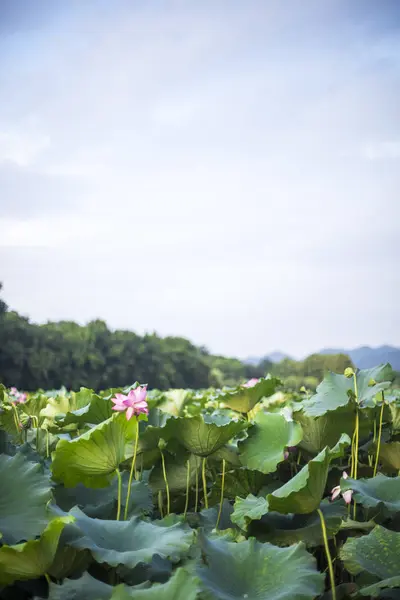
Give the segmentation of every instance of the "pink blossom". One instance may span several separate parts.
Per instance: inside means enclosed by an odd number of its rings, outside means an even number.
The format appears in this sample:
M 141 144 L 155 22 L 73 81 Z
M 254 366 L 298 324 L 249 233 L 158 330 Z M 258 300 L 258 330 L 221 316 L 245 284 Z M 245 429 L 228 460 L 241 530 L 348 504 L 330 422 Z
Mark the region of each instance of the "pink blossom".
M 253 387 L 257 384 L 259 383 L 259 379 L 255 378 L 252 378 L 244 384 L 243 383 L 243 387 L 245 387 L 249 388 Z
M 331 492 L 332 496 L 331 495 L 331 500 L 337 499 L 336 498 L 340 495 L 342 495 L 343 499 L 345 500 L 346 504 L 350 504 L 352 499 L 353 490 L 347 490 L 343 492 L 341 490 L 340 485 L 334 487 Z M 344 470 L 343 475 L 343 479 L 347 479 L 348 475 Z
M 129 391 L 128 396 L 120 393 L 116 394 L 112 401 L 114 403 L 113 410 L 122 412 L 126 410 L 126 417 L 129 421 L 133 415 L 138 415 L 142 413 L 148 415 L 148 405 L 146 400 L 147 392 L 146 387 L 140 386 Z
M 27 396 L 24 392 L 19 392 L 16 387 L 11 387 L 10 389 L 10 393 L 11 399 L 13 403 L 23 403 L 27 400 Z

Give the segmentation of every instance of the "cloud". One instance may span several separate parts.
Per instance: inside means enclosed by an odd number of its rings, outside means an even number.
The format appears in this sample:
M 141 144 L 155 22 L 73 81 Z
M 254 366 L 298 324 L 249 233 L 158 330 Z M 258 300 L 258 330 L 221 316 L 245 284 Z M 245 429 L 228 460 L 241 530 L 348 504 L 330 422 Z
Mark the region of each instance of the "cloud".
M 399 171 L 398 164 L 400 70 L 395 8 L 389 1 L 379 11 L 373 4 L 307 1 L 288 10 L 278 1 L 171 3 L 165 11 L 158 3 L 99 2 L 67 3 L 41 20 L 24 18 L 20 28 L 0 39 L 0 160 L 2 274 L 8 303 L 38 320 L 72 318 L 82 321 L 101 315 L 113 326 L 186 335 L 216 351 L 241 355 L 267 352 L 277 347 L 299 355 L 325 345 L 351 346 L 360 343 L 399 342 L 398 312 L 394 302 L 399 290 L 397 241 Z M 137 294 L 137 281 L 144 282 L 144 294 Z
M 372 142 L 365 145 L 362 149 L 362 153 L 365 158 L 372 161 L 381 160 L 395 160 L 400 159 L 400 140 L 395 140 L 393 141 Z
M 12 131 L 0 131 L 0 163 L 5 162 L 10 162 L 22 167 L 26 167 L 35 162 L 42 152 L 50 147 L 50 137 L 46 135 L 35 135 Z

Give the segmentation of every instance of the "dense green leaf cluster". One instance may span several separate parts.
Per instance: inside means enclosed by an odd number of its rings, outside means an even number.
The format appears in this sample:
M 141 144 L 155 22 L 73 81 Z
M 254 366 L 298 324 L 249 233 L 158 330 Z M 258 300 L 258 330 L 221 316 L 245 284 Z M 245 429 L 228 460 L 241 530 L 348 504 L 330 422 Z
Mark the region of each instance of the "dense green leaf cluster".
M 125 414 L 112 411 L 114 393 L 126 393 L 134 386 L 96 392 L 84 387 L 78 392 L 31 392 L 25 401 L 16 402 L 14 392 L 0 385 L 0 600 L 18 599 L 83 600 L 129 599 L 156 600 L 317 600 L 361 598 L 400 598 L 400 524 L 399 425 L 400 397 L 391 384 L 393 375 L 388 364 L 374 369 L 327 375 L 313 396 L 279 392 L 281 382 L 274 377 L 262 378 L 251 387 L 240 386 L 222 389 L 154 391 L 148 393 L 149 414 L 127 420 Z M 332 502 L 332 488 L 338 489 Z

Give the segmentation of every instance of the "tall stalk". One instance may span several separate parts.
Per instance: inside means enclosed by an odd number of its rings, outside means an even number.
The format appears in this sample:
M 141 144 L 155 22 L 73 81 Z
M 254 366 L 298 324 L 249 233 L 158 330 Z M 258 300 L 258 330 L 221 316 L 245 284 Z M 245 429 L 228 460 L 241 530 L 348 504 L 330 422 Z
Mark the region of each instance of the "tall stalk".
M 136 436 L 132 461 L 130 473 L 129 477 L 127 493 L 126 502 L 124 513 L 124 519 L 126 521 L 129 509 L 129 504 L 131 492 L 131 488 L 134 470 L 136 462 L 137 453 L 139 437 L 139 422 L 137 417 L 136 420 Z
M 162 449 L 160 449 L 162 464 L 163 476 L 165 484 L 166 493 L 167 501 L 167 515 L 171 514 L 170 513 L 170 497 L 169 486 L 167 478 L 165 463 L 164 453 L 163 453 Z
M 207 492 L 206 473 L 206 457 L 204 457 L 202 463 L 202 475 L 203 487 L 204 501 L 204 505 L 207 510 L 208 508 L 208 501 Z
M 330 579 L 332 600 L 336 600 L 336 591 L 333 564 L 330 552 L 326 528 L 325 520 L 322 511 L 319 509 L 317 509 L 320 518 L 322 534 L 324 543 L 326 558 L 327 558 L 329 575 Z
M 217 521 L 216 524 L 216 529 L 218 529 L 219 524 L 221 516 L 224 496 L 225 473 L 226 462 L 224 458 L 222 461 L 222 469 L 221 488 L 220 503 Z
M 184 519 L 186 519 L 186 516 L 188 508 L 189 501 L 190 483 L 190 461 L 188 458 L 187 463 L 187 471 L 186 490 L 186 496 L 184 512 Z
M 118 479 L 118 487 L 117 508 L 117 513 L 116 520 L 118 521 L 120 520 L 121 506 L 122 486 L 122 481 L 121 474 L 118 468 L 117 467 L 116 472 Z
M 375 477 L 377 475 L 377 471 L 379 462 L 379 457 L 381 444 L 382 428 L 383 420 L 384 406 L 385 404 L 384 393 L 382 390 L 382 404 L 380 414 L 379 424 L 378 437 L 376 456 L 375 464 L 374 469 L 373 476 Z
M 196 473 L 195 492 L 195 505 L 194 512 L 197 513 L 198 507 L 199 488 L 198 473 L 198 458 L 196 455 Z

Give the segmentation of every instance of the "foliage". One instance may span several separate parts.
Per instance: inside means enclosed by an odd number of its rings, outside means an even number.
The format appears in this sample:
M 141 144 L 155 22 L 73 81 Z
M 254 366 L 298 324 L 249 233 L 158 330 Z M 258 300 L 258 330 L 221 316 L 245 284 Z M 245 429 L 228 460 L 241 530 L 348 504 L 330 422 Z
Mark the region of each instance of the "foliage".
M 99 600 L 153 599 L 168 600 L 327 600 L 333 597 L 332 583 L 336 584 L 336 599 L 392 597 L 399 592 L 400 541 L 399 428 L 400 398 L 391 385 L 391 372 L 386 364 L 372 370 L 358 371 L 352 376 L 328 374 L 313 396 L 282 391 L 277 377 L 261 378 L 247 387 L 241 382 L 226 389 L 148 390 L 149 415 L 127 420 L 125 414 L 112 411 L 114 393 L 126 394 L 138 384 L 101 391 L 83 388 L 78 392 L 32 392 L 21 402 L 6 388 L 0 385 L 0 599 Z M 341 495 L 331 502 L 332 488 L 340 486 Z M 350 503 L 347 507 L 342 495 L 351 490 Z

